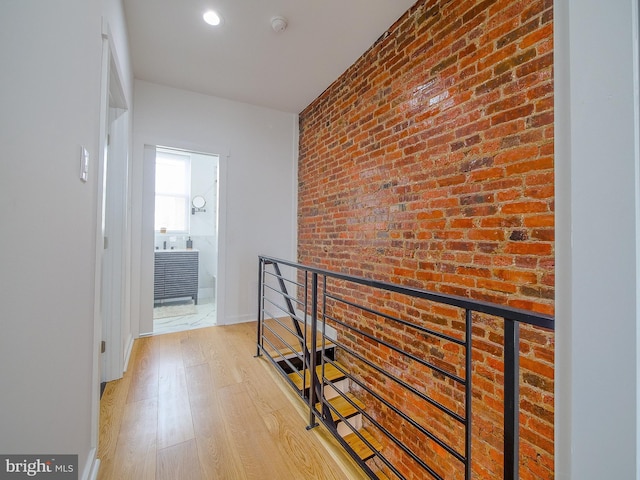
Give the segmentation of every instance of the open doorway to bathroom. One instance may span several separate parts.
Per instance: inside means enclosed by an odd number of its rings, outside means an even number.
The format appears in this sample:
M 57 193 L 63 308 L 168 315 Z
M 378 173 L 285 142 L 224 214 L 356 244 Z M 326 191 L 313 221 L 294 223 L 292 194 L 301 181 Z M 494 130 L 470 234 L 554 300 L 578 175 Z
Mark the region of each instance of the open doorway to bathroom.
M 154 290 L 153 335 L 216 325 L 216 284 L 218 265 L 218 197 L 219 159 L 217 155 L 204 154 L 164 147 L 156 147 L 155 176 L 154 255 Z

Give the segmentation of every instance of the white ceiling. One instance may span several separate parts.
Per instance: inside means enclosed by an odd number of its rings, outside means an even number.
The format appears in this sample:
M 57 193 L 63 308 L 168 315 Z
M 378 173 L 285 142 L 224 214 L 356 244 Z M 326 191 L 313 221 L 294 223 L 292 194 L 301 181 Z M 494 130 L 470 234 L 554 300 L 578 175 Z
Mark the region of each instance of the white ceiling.
M 131 44 L 134 75 L 137 79 L 299 114 L 369 48 L 417 0 L 123 0 Z M 219 12 L 223 18 L 222 26 L 212 27 L 202 21 L 202 13 L 211 8 Z M 288 27 L 283 33 L 275 33 L 270 26 L 273 16 L 287 17 Z

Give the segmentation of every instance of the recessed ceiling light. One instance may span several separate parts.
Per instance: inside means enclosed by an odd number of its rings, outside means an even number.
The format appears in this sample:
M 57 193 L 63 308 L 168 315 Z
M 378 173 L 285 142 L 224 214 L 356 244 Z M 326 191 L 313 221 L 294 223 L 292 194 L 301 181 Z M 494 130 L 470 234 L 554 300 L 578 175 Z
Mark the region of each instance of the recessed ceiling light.
M 211 10 L 209 10 L 203 14 L 203 18 L 206 23 L 210 25 L 215 26 L 219 25 L 221 22 L 221 18 L 215 11 Z

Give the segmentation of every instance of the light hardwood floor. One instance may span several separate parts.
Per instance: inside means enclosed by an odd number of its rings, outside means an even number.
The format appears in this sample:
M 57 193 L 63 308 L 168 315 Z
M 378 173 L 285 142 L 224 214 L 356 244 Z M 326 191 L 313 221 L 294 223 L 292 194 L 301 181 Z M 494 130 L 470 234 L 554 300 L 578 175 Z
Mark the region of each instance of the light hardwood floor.
M 239 480 L 265 479 L 276 480 L 365 480 L 365 476 L 321 426 L 307 432 L 307 413 L 302 402 L 264 359 L 255 357 L 255 322 L 241 325 L 211 327 L 183 332 L 142 338 L 135 342 L 128 370 L 122 379 L 108 383 L 101 402 L 100 434 L 98 455 L 101 460 L 99 480 L 196 480 L 200 479 Z

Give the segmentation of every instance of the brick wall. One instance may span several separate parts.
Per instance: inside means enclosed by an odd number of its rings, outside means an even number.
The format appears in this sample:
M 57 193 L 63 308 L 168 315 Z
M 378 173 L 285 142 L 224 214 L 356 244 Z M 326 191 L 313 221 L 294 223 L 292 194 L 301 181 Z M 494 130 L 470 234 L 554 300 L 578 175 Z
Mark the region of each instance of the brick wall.
M 420 0 L 351 67 L 300 115 L 299 208 L 299 262 L 357 275 L 553 314 L 554 296 L 553 67 L 552 0 Z M 553 334 L 525 327 L 521 335 L 521 479 L 553 478 Z M 478 319 L 474 334 L 474 401 L 480 404 L 474 424 L 474 474 L 479 478 L 499 478 L 501 433 L 492 428 L 502 409 L 501 325 L 493 319 Z

